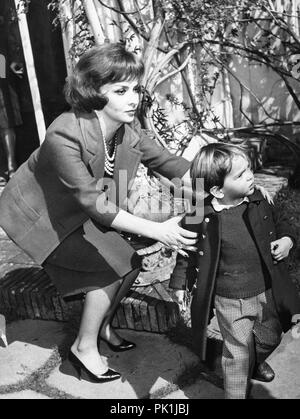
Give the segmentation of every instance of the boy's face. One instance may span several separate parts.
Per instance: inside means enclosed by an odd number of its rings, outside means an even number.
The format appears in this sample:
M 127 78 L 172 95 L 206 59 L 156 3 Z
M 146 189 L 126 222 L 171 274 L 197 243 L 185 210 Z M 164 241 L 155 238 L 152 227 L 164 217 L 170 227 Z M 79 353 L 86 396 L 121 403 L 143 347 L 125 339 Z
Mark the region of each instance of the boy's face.
M 254 176 L 252 171 L 250 167 L 249 161 L 244 157 L 236 154 L 232 161 L 232 167 L 230 172 L 225 178 L 223 187 L 219 189 L 223 193 L 226 200 L 234 200 L 245 197 L 251 195 L 254 191 Z

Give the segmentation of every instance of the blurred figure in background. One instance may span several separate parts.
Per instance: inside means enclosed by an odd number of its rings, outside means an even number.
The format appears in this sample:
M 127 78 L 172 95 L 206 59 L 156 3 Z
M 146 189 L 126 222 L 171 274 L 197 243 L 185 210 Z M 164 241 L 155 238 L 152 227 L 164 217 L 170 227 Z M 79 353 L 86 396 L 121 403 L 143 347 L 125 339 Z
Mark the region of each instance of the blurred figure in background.
M 16 136 L 15 127 L 22 125 L 19 102 L 15 87 L 16 78 L 23 78 L 23 60 L 21 47 L 16 37 L 13 28 L 17 25 L 10 25 L 10 15 L 7 2 L 0 3 L 0 4 L 0 53 L 1 57 L 0 80 L 0 137 L 6 154 L 7 166 L 7 174 L 8 180 L 13 175 L 17 168 L 15 153 L 16 147 Z

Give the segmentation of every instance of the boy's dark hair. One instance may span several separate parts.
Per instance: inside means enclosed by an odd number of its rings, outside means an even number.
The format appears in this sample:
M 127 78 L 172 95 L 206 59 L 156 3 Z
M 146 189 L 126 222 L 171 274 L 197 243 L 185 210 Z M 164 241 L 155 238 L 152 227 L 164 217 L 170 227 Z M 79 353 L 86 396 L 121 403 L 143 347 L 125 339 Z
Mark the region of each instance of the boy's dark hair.
M 102 110 L 108 101 L 106 97 L 98 92 L 104 84 L 139 79 L 144 75 L 144 66 L 136 54 L 127 50 L 123 44 L 119 43 L 107 43 L 91 49 L 84 53 L 76 64 L 71 76 L 69 76 L 64 90 L 66 100 L 71 107 L 78 111 L 90 112 L 93 110 Z
M 222 187 L 226 176 L 230 173 L 232 166 L 232 161 L 235 156 L 242 156 L 250 162 L 246 147 L 244 146 L 218 142 L 209 144 L 202 147 L 193 160 L 190 171 L 193 189 L 196 190 L 196 178 L 204 179 L 204 190 L 209 193 L 211 188 L 214 186 Z

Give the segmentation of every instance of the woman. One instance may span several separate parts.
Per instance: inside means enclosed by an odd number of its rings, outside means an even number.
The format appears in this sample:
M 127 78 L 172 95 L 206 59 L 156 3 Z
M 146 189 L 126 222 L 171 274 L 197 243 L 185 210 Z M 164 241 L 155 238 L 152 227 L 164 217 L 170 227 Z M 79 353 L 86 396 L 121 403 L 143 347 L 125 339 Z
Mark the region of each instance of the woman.
M 70 350 L 68 358 L 81 377 L 96 383 L 119 378 L 121 374 L 107 368 L 98 351 L 98 335 L 107 342 L 112 350 L 121 351 L 132 349 L 136 345 L 121 338 L 112 328 L 110 324 L 115 309 L 138 275 L 140 267 L 140 260 L 130 242 L 130 234 L 141 235 L 170 246 L 193 246 L 196 241 L 196 234 L 183 229 L 178 225 L 178 217 L 159 223 L 137 217 L 127 212 L 128 187 L 134 178 L 140 162 L 169 179 L 182 177 L 189 169 L 190 163 L 184 159 L 171 154 L 142 132 L 135 116 L 139 101 L 139 81 L 143 73 L 143 64 L 120 44 L 105 44 L 86 52 L 78 62 L 66 85 L 66 97 L 73 110 L 58 117 L 48 129 L 45 141 L 18 170 L 5 189 L 0 200 L 0 224 L 10 237 L 38 263 L 42 265 L 63 296 L 85 293 L 85 301 L 78 335 Z

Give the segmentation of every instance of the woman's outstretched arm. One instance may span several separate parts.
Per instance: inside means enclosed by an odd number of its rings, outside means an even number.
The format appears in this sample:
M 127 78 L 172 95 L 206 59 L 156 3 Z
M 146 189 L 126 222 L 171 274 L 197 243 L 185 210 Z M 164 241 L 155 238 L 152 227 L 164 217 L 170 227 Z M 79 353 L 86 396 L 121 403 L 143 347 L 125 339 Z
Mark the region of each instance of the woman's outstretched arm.
M 174 217 L 161 223 L 156 222 L 144 219 L 131 214 L 125 211 L 120 210 L 114 219 L 111 225 L 112 228 L 151 238 L 171 247 L 174 246 L 182 245 L 186 248 L 192 247 L 197 242 L 197 233 L 183 229 L 179 224 L 183 215 Z

